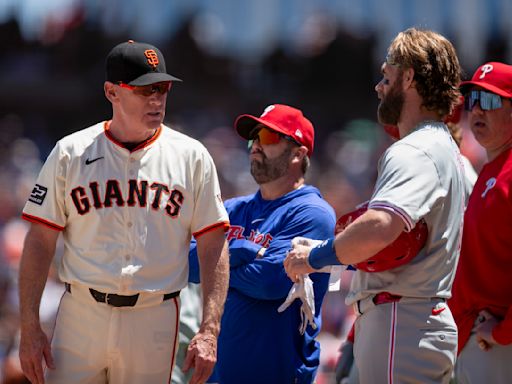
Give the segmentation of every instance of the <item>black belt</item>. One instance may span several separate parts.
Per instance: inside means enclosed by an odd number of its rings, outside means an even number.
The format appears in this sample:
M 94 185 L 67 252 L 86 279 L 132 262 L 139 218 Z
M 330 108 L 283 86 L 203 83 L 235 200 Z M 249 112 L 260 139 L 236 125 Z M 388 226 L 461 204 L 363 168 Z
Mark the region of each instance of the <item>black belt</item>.
M 139 297 L 139 294 L 131 295 L 121 295 L 109 293 L 104 293 L 91 288 L 88 288 L 92 296 L 97 302 L 106 303 L 112 306 L 117 307 L 131 307 L 135 306 Z M 163 295 L 163 301 L 179 296 L 180 290 L 175 292 L 169 293 Z M 71 293 L 71 286 L 69 283 L 65 283 L 66 291 Z

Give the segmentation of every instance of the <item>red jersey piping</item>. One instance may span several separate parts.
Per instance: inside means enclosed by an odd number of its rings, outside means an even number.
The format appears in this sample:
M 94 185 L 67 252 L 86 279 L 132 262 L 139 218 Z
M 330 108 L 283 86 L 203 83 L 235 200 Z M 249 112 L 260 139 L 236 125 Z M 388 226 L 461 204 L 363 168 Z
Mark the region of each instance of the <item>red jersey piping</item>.
M 22 218 L 30 222 L 42 224 L 52 229 L 59 231 L 63 231 L 64 227 L 58 225 L 38 217 L 23 213 Z
M 160 125 L 154 135 L 149 138 L 148 140 L 144 141 L 131 150 L 130 151 L 130 152 L 134 152 L 150 145 L 156 141 L 159 137 L 162 131 L 162 126 Z M 116 145 L 123 148 L 128 149 L 123 143 L 119 141 L 111 134 L 110 129 L 111 120 L 104 122 L 104 132 L 108 139 L 114 143 Z
M 216 229 L 220 227 L 224 227 L 224 231 L 227 231 L 229 228 L 229 222 L 220 222 L 209 226 L 197 232 L 193 233 L 193 236 L 196 238 L 206 233 Z

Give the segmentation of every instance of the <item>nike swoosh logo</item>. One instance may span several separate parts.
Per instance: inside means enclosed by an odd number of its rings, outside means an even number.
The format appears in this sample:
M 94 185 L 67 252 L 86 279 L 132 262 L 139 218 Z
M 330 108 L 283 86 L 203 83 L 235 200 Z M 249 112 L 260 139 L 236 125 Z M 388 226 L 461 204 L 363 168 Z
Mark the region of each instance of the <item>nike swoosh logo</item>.
M 85 164 L 88 165 L 89 165 L 96 161 L 105 158 L 103 156 L 93 159 L 90 160 L 89 158 L 86 159 Z
M 433 308 L 432 311 L 432 315 L 436 316 L 437 315 L 438 315 L 446 309 L 446 307 L 441 307 L 439 308 Z
M 263 218 L 259 218 L 261 219 L 256 219 L 252 221 L 251 220 L 251 224 L 254 224 L 258 222 L 266 220 Z

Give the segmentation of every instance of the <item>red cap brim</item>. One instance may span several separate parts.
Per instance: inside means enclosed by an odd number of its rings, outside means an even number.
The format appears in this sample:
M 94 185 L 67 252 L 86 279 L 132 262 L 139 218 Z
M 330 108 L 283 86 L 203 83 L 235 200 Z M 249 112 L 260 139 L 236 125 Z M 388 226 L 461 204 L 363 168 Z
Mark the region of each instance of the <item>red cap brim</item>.
M 259 124 L 263 124 L 273 130 L 281 133 L 286 134 L 283 130 L 276 125 L 261 118 L 251 115 L 247 114 L 243 114 L 236 118 L 234 126 L 237 132 L 241 137 L 247 140 L 251 140 L 251 133 L 255 126 Z
M 512 93 L 509 93 L 491 84 L 485 82 L 471 81 L 465 81 L 460 83 L 460 88 L 463 93 L 467 91 L 467 89 L 471 86 L 478 86 L 483 88 L 500 96 L 508 98 L 512 98 Z

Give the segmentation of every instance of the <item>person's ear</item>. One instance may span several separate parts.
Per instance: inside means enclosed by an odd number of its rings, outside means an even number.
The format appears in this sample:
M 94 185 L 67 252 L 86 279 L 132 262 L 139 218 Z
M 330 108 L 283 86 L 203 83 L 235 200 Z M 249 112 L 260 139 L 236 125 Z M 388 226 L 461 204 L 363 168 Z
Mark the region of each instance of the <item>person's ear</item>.
M 306 147 L 305 146 L 301 146 L 297 148 L 297 149 L 294 153 L 294 157 L 300 160 L 301 160 L 306 156 L 308 151 Z
M 408 68 L 403 71 L 402 79 L 403 89 L 405 90 L 409 89 L 412 85 L 414 81 L 414 69 L 410 68 Z
M 104 89 L 105 97 L 112 103 L 117 100 L 118 96 L 116 88 L 113 83 L 106 81 L 104 84 Z

